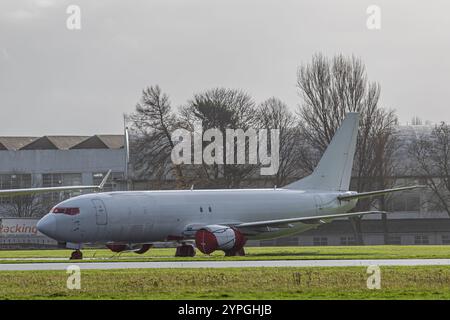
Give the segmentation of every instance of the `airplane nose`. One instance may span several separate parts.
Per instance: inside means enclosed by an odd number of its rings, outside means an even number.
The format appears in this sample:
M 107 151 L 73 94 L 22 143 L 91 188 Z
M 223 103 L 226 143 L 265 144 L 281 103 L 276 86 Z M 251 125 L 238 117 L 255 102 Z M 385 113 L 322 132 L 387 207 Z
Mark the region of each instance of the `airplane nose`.
M 56 217 L 52 214 L 48 214 L 39 220 L 36 226 L 39 231 L 45 235 L 51 237 L 52 239 L 56 232 Z

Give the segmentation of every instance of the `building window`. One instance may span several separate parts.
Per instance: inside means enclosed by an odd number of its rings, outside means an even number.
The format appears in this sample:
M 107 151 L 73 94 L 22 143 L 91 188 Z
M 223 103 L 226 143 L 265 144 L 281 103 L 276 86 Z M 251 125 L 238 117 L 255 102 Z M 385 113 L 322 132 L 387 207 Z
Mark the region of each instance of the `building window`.
M 32 185 L 32 181 L 31 174 L 0 174 L 0 189 L 9 189 L 26 188 L 30 188 Z M 11 204 L 12 202 L 11 197 L 0 197 L 0 204 L 4 205 L 7 204 Z
M 387 239 L 387 244 L 392 245 L 401 245 L 401 236 L 397 236 L 389 235 Z
M 388 206 L 390 211 L 397 212 L 420 212 L 420 193 L 414 192 L 408 192 L 410 193 L 399 194 L 392 197 Z
M 450 235 L 443 235 L 441 236 L 442 244 L 445 245 L 450 245 Z
M 328 245 L 328 241 L 327 237 L 313 237 L 313 245 L 316 246 L 326 246 Z
M 275 245 L 280 246 L 298 246 L 298 237 L 289 237 L 287 238 L 280 238 L 275 240 Z
M 420 245 L 425 245 L 429 244 L 429 239 L 427 235 L 417 235 L 416 234 L 414 243 Z
M 348 236 L 346 237 L 341 237 L 340 240 L 340 244 L 343 245 L 355 245 L 356 243 L 355 238 L 352 236 Z
M 52 173 L 50 174 L 43 174 L 42 176 L 43 182 L 43 186 L 46 187 L 71 186 L 74 185 L 81 185 L 82 183 L 82 177 L 81 173 L 63 173 L 65 174 L 57 173 Z

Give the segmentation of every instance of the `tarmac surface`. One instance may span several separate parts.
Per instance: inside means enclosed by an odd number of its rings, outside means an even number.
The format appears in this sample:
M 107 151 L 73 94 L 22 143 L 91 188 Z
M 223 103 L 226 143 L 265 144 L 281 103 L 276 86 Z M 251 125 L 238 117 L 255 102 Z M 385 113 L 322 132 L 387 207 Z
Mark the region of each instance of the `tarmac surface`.
M 253 267 L 334 267 L 367 266 L 373 265 L 382 266 L 425 266 L 450 265 L 450 259 L 391 259 L 385 260 L 382 259 L 378 260 L 289 260 L 229 261 L 192 261 L 160 262 L 97 262 L 87 263 L 79 262 L 61 263 L 57 262 L 53 263 L 36 263 L 0 264 L 0 271 L 27 271 L 50 270 L 66 270 L 68 266 L 78 265 L 81 270 L 106 269 L 132 269 L 179 268 L 230 268 Z

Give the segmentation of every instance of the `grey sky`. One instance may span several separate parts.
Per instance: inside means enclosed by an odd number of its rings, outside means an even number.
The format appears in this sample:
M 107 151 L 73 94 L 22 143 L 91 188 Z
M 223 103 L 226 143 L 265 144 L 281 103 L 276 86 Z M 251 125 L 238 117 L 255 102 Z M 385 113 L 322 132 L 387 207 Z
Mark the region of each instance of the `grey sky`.
M 207 0 L 115 1 L 1 0 L 0 7 L 0 135 L 89 134 L 122 132 L 122 114 L 132 112 L 144 86 L 158 84 L 169 94 L 174 106 L 180 106 L 196 92 L 217 86 L 246 89 L 258 103 L 271 96 L 278 96 L 294 109 L 300 101 L 295 86 L 297 66 L 309 61 L 314 53 L 321 52 L 331 56 L 336 53 L 354 54 L 362 58 L 367 67 L 369 78 L 380 83 L 382 90 L 382 105 L 396 109 L 402 122 L 409 121 L 413 115 L 433 121 L 450 121 L 450 105 L 448 101 L 450 78 L 450 1 L 362 0 L 277 0 Z M 82 29 L 77 32 L 66 29 L 66 7 L 71 4 L 80 5 Z M 381 31 L 366 29 L 367 7 L 373 3 L 381 7 Z

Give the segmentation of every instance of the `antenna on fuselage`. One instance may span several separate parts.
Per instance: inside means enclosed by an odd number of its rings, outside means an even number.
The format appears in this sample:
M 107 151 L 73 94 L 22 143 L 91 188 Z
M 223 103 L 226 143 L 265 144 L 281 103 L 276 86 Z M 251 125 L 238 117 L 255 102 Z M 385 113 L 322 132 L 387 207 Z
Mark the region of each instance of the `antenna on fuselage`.
M 192 184 L 190 189 L 191 191 L 194 190 L 194 184 Z

